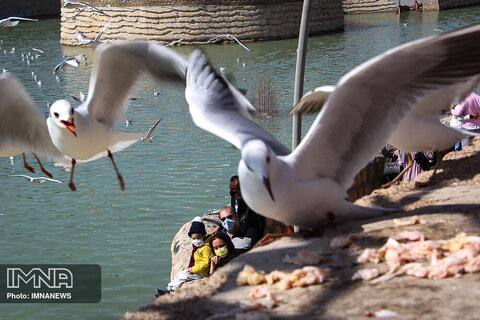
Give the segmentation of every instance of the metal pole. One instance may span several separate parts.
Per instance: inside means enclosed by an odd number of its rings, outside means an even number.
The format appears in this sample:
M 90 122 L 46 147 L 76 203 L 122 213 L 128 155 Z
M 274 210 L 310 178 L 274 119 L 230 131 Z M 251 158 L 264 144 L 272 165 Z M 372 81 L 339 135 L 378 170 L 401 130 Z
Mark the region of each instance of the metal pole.
M 297 103 L 303 95 L 304 78 L 305 68 L 306 53 L 308 40 L 309 28 L 310 4 L 310 0 L 304 0 L 300 29 L 297 53 L 296 72 L 295 76 L 294 97 L 293 106 Z M 292 137 L 292 152 L 297 147 L 301 140 L 301 127 L 302 119 L 301 114 L 293 114 Z M 300 229 L 298 226 L 294 226 L 294 231 L 298 233 Z
M 300 27 L 297 55 L 296 72 L 295 76 L 294 97 L 293 106 L 297 103 L 303 95 L 303 91 L 305 67 L 306 52 L 308 40 L 309 27 L 310 5 L 310 0 L 304 0 L 301 22 Z M 302 119 L 301 114 L 293 114 L 292 137 L 292 151 L 297 147 L 301 140 L 301 125 Z

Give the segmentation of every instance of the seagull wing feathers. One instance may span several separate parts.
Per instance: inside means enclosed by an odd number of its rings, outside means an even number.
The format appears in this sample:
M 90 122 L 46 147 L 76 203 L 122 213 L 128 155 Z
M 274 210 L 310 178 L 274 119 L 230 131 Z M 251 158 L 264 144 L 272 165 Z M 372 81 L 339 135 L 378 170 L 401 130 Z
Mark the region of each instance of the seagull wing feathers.
M 69 159 L 60 152 L 52 143 L 48 130 L 45 117 L 35 104 L 20 82 L 14 77 L 10 75 L 0 76 L 0 156 L 11 156 L 25 152 L 33 152 L 40 156 L 63 163 L 68 163 Z
M 478 58 L 480 50 L 480 23 L 472 26 L 405 44 L 374 58 L 351 71 L 340 80 L 321 113 L 317 117 L 307 135 L 299 146 L 290 156 L 304 172 L 313 172 L 320 176 L 329 177 L 336 180 L 346 189 L 352 184 L 354 176 L 378 152 L 401 121 L 419 101 L 428 96 L 461 82 L 467 83 L 480 73 L 480 62 Z M 461 98 L 453 91 L 443 97 L 451 102 Z
M 171 49 L 146 41 L 120 41 L 111 44 L 98 46 L 96 52 L 97 60 L 90 78 L 90 85 L 86 102 L 78 108 L 85 108 L 99 121 L 113 126 L 117 122 L 121 120 L 126 109 L 129 95 L 139 77 L 144 73 L 148 73 L 157 78 L 178 83 L 184 83 L 187 63 L 185 58 Z
M 189 105 L 191 115 L 194 122 L 197 126 L 218 136 L 226 140 L 241 150 L 247 141 L 254 139 L 260 139 L 270 146 L 277 155 L 285 155 L 291 152 L 287 148 L 261 127 L 251 120 L 249 112 L 253 107 L 245 97 L 222 77 L 215 73 L 214 69 L 209 65 L 206 57 L 198 50 L 190 54 L 187 75 L 186 98 Z

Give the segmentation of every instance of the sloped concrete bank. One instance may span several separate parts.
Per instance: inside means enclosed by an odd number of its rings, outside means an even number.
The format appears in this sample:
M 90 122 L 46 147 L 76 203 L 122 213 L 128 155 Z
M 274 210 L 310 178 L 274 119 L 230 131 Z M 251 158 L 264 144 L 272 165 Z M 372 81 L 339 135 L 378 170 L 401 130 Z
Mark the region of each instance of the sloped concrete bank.
M 76 8 L 61 8 L 61 31 L 60 44 L 76 46 L 83 44 L 75 38 L 78 30 L 88 37 L 94 37 L 109 22 L 109 26 L 103 35 L 103 40 L 129 39 L 147 39 L 166 44 L 183 38 L 182 44 L 195 44 L 208 43 L 208 40 L 222 34 L 232 34 L 244 41 L 293 38 L 298 36 L 303 4 L 303 0 L 233 0 L 229 1 L 193 0 L 172 1 L 168 0 L 126 0 L 112 4 L 105 0 L 86 0 L 85 3 L 95 6 L 105 12 L 108 16 L 87 10 L 80 10 Z M 312 2 L 310 26 L 310 36 L 344 29 L 344 14 L 351 14 L 385 12 L 395 12 L 396 4 L 388 0 L 317 0 Z M 480 0 L 423 0 L 423 10 L 441 10 L 480 4 Z M 51 0 L 34 3 L 28 10 L 43 10 L 50 6 Z M 12 0 L 5 1 L 12 7 L 16 2 Z M 35 13 L 25 12 L 26 17 Z
M 61 43 L 65 45 L 80 45 L 74 32 L 79 31 L 92 38 L 109 22 L 109 26 L 102 39 L 106 40 L 119 39 L 147 39 L 167 43 L 184 38 L 182 44 L 206 43 L 210 39 L 222 34 L 233 34 L 241 40 L 285 39 L 298 36 L 299 27 L 303 4 L 303 0 L 291 0 L 253 1 L 249 0 L 224 1 L 125 1 L 123 5 L 114 5 L 107 7 L 103 1 L 86 1 L 104 11 L 108 16 L 86 10 L 82 12 L 75 8 L 62 8 Z M 340 0 L 317 0 L 312 3 L 310 29 L 311 34 L 319 34 L 336 30 L 342 30 L 344 26 L 342 4 Z

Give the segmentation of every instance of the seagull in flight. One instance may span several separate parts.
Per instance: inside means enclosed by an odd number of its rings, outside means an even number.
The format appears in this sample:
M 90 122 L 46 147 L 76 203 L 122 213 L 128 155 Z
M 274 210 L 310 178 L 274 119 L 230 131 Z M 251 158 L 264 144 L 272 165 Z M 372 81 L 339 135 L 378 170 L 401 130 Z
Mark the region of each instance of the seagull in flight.
M 64 7 L 67 8 L 87 8 L 93 11 L 109 17 L 109 15 L 97 8 L 82 2 L 68 0 L 64 0 Z
M 251 50 L 236 37 L 230 34 L 223 34 L 225 35 L 220 35 L 216 37 L 209 39 L 208 42 L 212 42 L 216 40 L 221 38 L 232 39 L 234 40 L 246 50 L 250 52 Z
M 76 32 L 77 41 L 78 40 L 83 42 L 87 42 L 85 43 L 88 44 L 95 46 L 103 42 L 100 40 L 104 32 L 107 28 L 109 25 L 109 21 L 96 36 L 95 38 L 90 38 L 85 36 L 79 31 Z
M 46 181 L 49 181 L 57 183 L 63 183 L 63 182 L 58 180 L 45 177 L 33 177 L 26 175 L 10 175 L 8 176 L 17 177 L 24 177 L 31 180 L 29 181 L 32 183 L 42 183 Z
M 96 61 L 91 75 L 89 91 L 85 100 L 75 107 L 68 101 L 63 99 L 55 101 L 50 107 L 49 116 L 46 121 L 46 130 L 41 130 L 42 139 L 30 134 L 29 138 L 35 143 L 42 145 L 52 143 L 58 152 L 71 159 L 71 167 L 69 187 L 72 191 L 77 190 L 73 180 L 76 162 L 89 162 L 105 156 L 109 157 L 116 172 L 122 191 L 126 186 L 113 158 L 113 153 L 124 149 L 145 136 L 141 133 L 132 133 L 116 131 L 114 126 L 122 120 L 127 107 L 128 97 L 140 77 L 145 74 L 149 74 L 159 79 L 184 84 L 187 62 L 185 58 L 172 50 L 148 41 L 121 41 L 110 44 L 98 46 L 96 52 Z M 33 104 L 26 105 L 20 101 L 24 112 L 16 111 L 15 106 L 3 105 L 0 100 L 0 108 L 2 116 L 0 120 L 0 133 L 6 130 L 11 138 L 8 142 L 15 146 L 18 142 L 16 136 L 22 134 L 30 128 L 32 119 L 36 122 L 40 122 L 38 107 Z M 0 84 L 0 98 L 11 95 L 16 92 L 25 101 L 32 101 L 18 81 L 11 76 L 2 76 L 15 85 L 7 89 Z M 0 134 L 0 146 L 4 143 L 2 134 Z
M 19 17 L 7 17 L 9 18 L 1 19 L 0 22 L 0 27 L 13 27 L 17 25 L 21 21 L 39 21 L 38 19 L 34 19 Z
M 411 42 L 389 50 L 355 68 L 340 79 L 300 145 L 292 153 L 251 119 L 246 110 L 252 107 L 250 103 L 240 104 L 222 76 L 217 75 L 202 53 L 196 50 L 190 55 L 186 83 L 186 96 L 192 118 L 196 125 L 230 142 L 242 152 L 238 170 L 242 195 L 248 206 L 264 216 L 290 224 L 310 228 L 320 226 L 326 222 L 365 218 L 382 214 L 382 208 L 372 208 L 359 206 L 346 201 L 346 192 L 353 182 L 355 175 L 379 152 L 403 118 L 413 111 L 419 103 L 433 96 L 447 104 L 461 102 L 480 82 L 480 23 L 471 26 Z
M 145 136 L 139 139 L 143 142 L 148 142 L 152 143 L 155 136 L 152 136 L 153 131 L 154 131 L 157 126 L 162 120 L 164 118 L 160 118 L 155 124 L 151 126 L 151 127 L 147 132 Z
M 78 67 L 81 60 L 84 59 L 84 55 L 82 54 L 80 55 L 75 55 L 77 56 L 67 58 L 55 66 L 54 71 L 53 69 L 53 74 L 55 74 L 61 69 L 65 66 L 68 65 L 75 67 Z
M 185 38 L 181 38 L 181 39 L 176 40 L 169 43 L 163 46 L 167 47 L 170 47 L 175 45 L 185 40 Z

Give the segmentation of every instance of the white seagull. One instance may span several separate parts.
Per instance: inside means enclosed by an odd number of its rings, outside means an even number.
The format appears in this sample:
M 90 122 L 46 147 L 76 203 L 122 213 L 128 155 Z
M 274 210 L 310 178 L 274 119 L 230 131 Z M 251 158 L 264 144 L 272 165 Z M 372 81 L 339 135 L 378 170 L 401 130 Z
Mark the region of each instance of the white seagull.
M 431 95 L 442 96 L 448 103 L 459 102 L 469 94 L 473 83 L 480 83 L 480 24 L 412 42 L 387 51 L 368 61 L 349 72 L 339 81 L 300 145 L 292 153 L 263 129 L 245 115 L 249 104 L 239 104 L 222 77 L 218 76 L 202 54 L 195 50 L 190 56 L 188 68 L 186 95 L 192 117 L 196 125 L 221 137 L 235 146 L 242 152 L 238 170 L 242 195 L 248 206 L 262 215 L 291 224 L 306 227 L 314 227 L 333 220 L 338 221 L 375 216 L 383 211 L 379 208 L 369 208 L 355 205 L 345 200 L 347 189 L 352 185 L 354 176 L 378 153 L 398 124 L 419 102 Z
M 175 45 L 185 40 L 185 38 L 181 38 L 181 39 L 173 41 L 163 46 L 167 47 L 170 47 Z
M 139 139 L 143 142 L 148 142 L 152 143 L 155 136 L 152 136 L 153 131 L 154 131 L 157 126 L 162 120 L 164 118 L 160 118 L 147 132 L 145 136 Z
M 220 35 L 216 37 L 209 39 L 208 42 L 212 42 L 216 40 L 221 38 L 232 39 L 234 40 L 246 50 L 250 52 L 251 50 L 236 37 L 230 34 L 223 34 L 225 35 Z
M 45 177 L 31 177 L 27 175 L 10 175 L 8 176 L 17 177 L 24 177 L 31 180 L 29 181 L 32 183 L 42 183 L 46 181 L 48 181 L 58 183 L 63 183 L 63 182 L 58 180 Z
M 84 42 L 86 42 L 86 44 L 91 44 L 89 45 L 95 46 L 103 42 L 100 40 L 104 32 L 107 28 L 109 25 L 109 21 L 96 36 L 95 38 L 90 38 L 85 36 L 79 31 L 76 32 L 77 41 L 78 40 Z
M 170 49 L 145 41 L 131 41 L 99 46 L 96 51 L 97 59 L 91 76 L 89 92 L 85 101 L 75 108 L 66 100 L 57 100 L 51 105 L 47 124 L 48 129 L 42 133 L 42 140 L 34 142 L 46 144 L 49 140 L 62 153 L 71 158 L 72 169 L 69 186 L 72 191 L 76 190 L 73 180 L 73 176 L 76 162 L 88 162 L 108 155 L 116 171 L 122 190 L 124 189 L 124 183 L 114 161 L 112 153 L 124 149 L 137 141 L 145 135 L 141 133 L 131 133 L 115 131 L 113 126 L 123 119 L 130 92 L 141 75 L 149 72 L 154 77 L 179 83 L 184 83 L 187 62 L 184 58 Z M 0 118 L 0 129 L 8 131 L 2 128 L 8 125 L 8 130 L 13 137 L 13 143 L 17 142 L 15 138 L 23 128 L 28 127 L 32 117 L 36 122 L 40 121 L 35 112 L 27 116 L 23 113 L 12 109 L 9 105 L 5 106 L 0 106 L 5 111 Z M 0 97 L 9 96 L 16 89 L 5 90 L 0 85 Z M 32 100 L 26 95 L 25 100 Z M 17 87 L 22 86 L 16 81 Z
M 39 21 L 38 19 L 34 19 L 19 17 L 7 17 L 9 18 L 1 19 L 0 22 L 0 27 L 13 27 L 17 25 L 21 21 Z
M 84 59 L 84 54 L 80 54 L 73 57 L 65 58 L 63 61 L 56 65 L 52 73 L 53 74 L 55 74 L 61 69 L 65 66 L 69 65 L 74 67 L 78 67 L 81 60 Z
M 416 152 L 447 149 L 451 147 L 458 141 L 469 136 L 480 134 L 471 131 L 451 127 L 440 122 L 440 119 L 450 111 L 450 97 L 454 97 L 463 96 L 464 92 L 470 92 L 475 90 L 478 85 L 478 79 L 474 76 L 471 81 L 463 82 L 453 85 L 448 88 L 435 92 L 430 95 L 418 100 L 416 104 L 412 109 L 397 125 L 391 133 L 387 143 L 405 152 Z M 321 111 L 329 96 L 335 88 L 334 86 L 323 86 L 317 88 L 313 91 L 307 93 L 293 108 L 292 113 L 313 113 Z
M 64 7 L 67 8 L 87 8 L 93 11 L 101 14 L 106 16 L 110 16 L 98 8 L 97 8 L 82 2 L 68 0 L 64 0 Z

